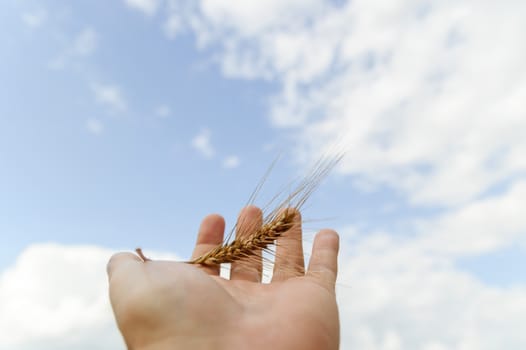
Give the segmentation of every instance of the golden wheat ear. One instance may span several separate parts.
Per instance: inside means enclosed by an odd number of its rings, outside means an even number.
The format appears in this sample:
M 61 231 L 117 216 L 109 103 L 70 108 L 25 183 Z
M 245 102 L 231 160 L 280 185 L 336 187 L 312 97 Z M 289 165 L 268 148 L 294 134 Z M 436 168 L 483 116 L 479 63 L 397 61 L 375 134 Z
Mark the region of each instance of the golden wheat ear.
M 334 157 L 323 158 L 318 161 L 309 173 L 297 186 L 291 193 L 287 196 L 269 213 L 265 216 L 262 226 L 244 234 L 230 242 L 228 237 L 224 243 L 212 249 L 208 252 L 186 263 L 195 264 L 206 266 L 216 266 L 227 263 L 250 261 L 261 261 L 261 252 L 264 251 L 273 255 L 273 251 L 269 248 L 278 242 L 294 224 L 296 216 L 299 214 L 301 208 L 310 196 L 332 169 L 341 159 L 343 155 L 340 154 Z M 268 207 L 280 196 L 278 194 L 273 200 Z M 260 186 L 257 186 L 256 191 L 260 191 Z M 251 197 L 253 200 L 254 194 Z
M 212 265 L 216 265 L 235 262 L 247 258 L 258 256 L 260 251 L 265 250 L 291 228 L 294 223 L 294 219 L 297 215 L 295 210 L 287 208 L 277 215 L 276 218 L 264 224 L 258 229 L 242 238 L 235 238 L 232 242 L 220 245 L 203 255 L 190 261 L 191 264 Z

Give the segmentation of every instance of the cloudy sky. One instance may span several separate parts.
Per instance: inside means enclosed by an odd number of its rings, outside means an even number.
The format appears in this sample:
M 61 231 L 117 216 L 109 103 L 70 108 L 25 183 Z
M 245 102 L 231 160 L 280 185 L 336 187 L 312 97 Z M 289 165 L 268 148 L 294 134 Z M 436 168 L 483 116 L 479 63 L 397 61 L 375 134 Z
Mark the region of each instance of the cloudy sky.
M 277 0 L 263 1 L 190 0 L 40 1 L 6 0 L 0 12 L 0 342 L 1 349 L 124 349 L 107 302 L 105 263 L 113 252 L 142 246 L 148 252 L 188 258 L 200 219 L 211 211 L 223 214 L 230 225 L 271 162 L 279 155 L 280 160 L 256 202 L 260 204 L 322 157 L 345 150 L 345 158 L 309 201 L 306 212 L 307 244 L 317 228 L 335 227 L 342 235 L 341 272 L 337 289 L 342 323 L 342 349 L 379 350 L 416 349 L 526 349 L 526 166 L 526 3 L 522 1 L 434 1 L 430 0 L 366 1 Z

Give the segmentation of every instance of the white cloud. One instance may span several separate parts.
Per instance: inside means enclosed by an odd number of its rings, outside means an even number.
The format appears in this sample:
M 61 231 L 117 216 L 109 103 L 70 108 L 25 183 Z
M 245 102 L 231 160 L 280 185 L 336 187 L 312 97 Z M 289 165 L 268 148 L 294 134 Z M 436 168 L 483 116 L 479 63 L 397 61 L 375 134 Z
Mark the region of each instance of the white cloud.
M 127 103 L 119 87 L 114 85 L 98 84 L 92 84 L 92 89 L 95 95 L 96 100 L 100 103 L 108 107 L 113 111 L 122 112 L 127 109 Z
M 27 25 L 28 27 L 33 28 L 37 28 L 41 26 L 47 19 L 48 15 L 47 16 L 47 11 L 43 10 L 35 10 L 37 11 L 23 13 L 21 16 L 23 23 Z
M 169 116 L 172 112 L 170 107 L 166 105 L 159 105 L 155 110 L 155 114 L 160 117 L 163 118 L 165 118 Z
M 301 24 L 305 19 L 322 10 L 325 2 L 320 0 L 291 0 L 287 1 L 271 0 L 263 2 L 255 0 L 241 2 L 234 5 L 229 0 L 204 0 L 200 2 L 200 10 L 210 25 L 220 29 L 233 28 L 236 34 L 242 35 L 246 37 L 257 36 L 266 31 L 293 25 Z
M 526 216 L 520 214 L 526 191 L 526 183 L 520 182 L 501 195 L 479 200 L 424 221 L 415 221 L 412 234 L 399 238 L 389 232 L 362 232 L 358 229 L 342 230 L 343 242 L 338 292 L 341 309 L 343 349 L 471 349 L 475 350 L 494 349 L 523 349 L 526 345 L 526 337 L 520 330 L 526 319 L 526 281 L 516 282 L 511 286 L 501 287 L 486 285 L 468 272 L 460 271 L 456 265 L 457 259 L 470 255 L 483 254 L 519 244 L 524 239 L 526 230 Z
M 526 320 L 526 285 L 504 288 L 487 286 L 467 273 L 458 271 L 451 263 L 423 250 L 415 249 L 413 242 L 396 240 L 385 234 L 366 235 L 362 240 L 351 242 L 352 246 L 344 247 L 344 251 L 352 251 L 351 255 L 341 259 L 339 282 L 337 293 L 340 306 L 342 349 L 384 350 L 395 349 L 426 349 L 430 350 L 447 349 L 480 350 L 519 349 L 526 347 L 526 337 L 521 330 Z
M 418 242 L 431 251 L 438 253 L 457 256 L 477 255 L 492 252 L 513 245 L 519 245 L 522 239 L 526 238 L 526 217 L 523 213 L 526 194 L 526 180 L 517 182 L 504 193 L 473 202 L 463 207 L 454 209 L 431 222 L 419 224 L 419 230 L 423 233 Z
M 152 16 L 156 13 L 158 9 L 160 4 L 160 0 L 125 0 L 126 5 L 133 9 L 138 10 L 142 12 L 146 15 L 148 16 Z
M 29 246 L 19 257 L 15 264 L 2 273 L 0 280 L 0 327 L 0 348 L 16 350 L 28 349 L 123 349 L 124 347 L 114 323 L 107 295 L 107 282 L 105 274 L 105 265 L 112 252 L 101 248 L 86 246 L 67 247 L 51 244 Z
M 91 349 L 126 349 L 115 323 L 109 302 L 107 286 L 106 264 L 113 251 L 95 246 L 66 246 L 54 244 L 35 244 L 25 249 L 13 265 L 0 273 L 0 330 L 0 349 L 23 350 L 38 349 L 42 350 Z M 175 255 L 148 252 L 149 256 L 155 256 L 161 259 L 177 259 Z
M 86 127 L 88 131 L 89 132 L 95 135 L 101 135 L 104 130 L 104 126 L 103 124 L 100 120 L 92 118 L 86 121 Z
M 73 39 L 69 46 L 67 47 L 51 61 L 50 68 L 55 69 L 63 69 L 67 64 L 91 55 L 96 51 L 98 44 L 99 36 L 93 28 L 87 27 L 78 33 Z
M 278 127 L 290 127 L 299 137 L 298 149 L 313 160 L 326 152 L 333 139 L 344 139 L 349 147 L 340 171 L 353 175 L 357 183 L 386 184 L 405 194 L 412 203 L 451 206 L 471 201 L 492 187 L 526 170 L 526 162 L 522 156 L 526 151 L 526 113 L 522 107 L 526 94 L 526 74 L 522 68 L 526 55 L 526 43 L 522 39 L 526 34 L 522 16 L 526 4 L 510 0 L 504 2 L 480 4 L 472 1 L 432 1 L 425 4 L 411 0 L 386 2 L 352 1 L 337 5 L 319 1 L 274 1 L 268 2 L 244 1 L 242 5 L 226 1 L 202 1 L 190 6 L 180 6 L 169 15 L 177 19 L 179 31 L 187 28 L 195 31 L 199 46 L 220 47 L 214 54 L 226 75 L 230 77 L 272 79 L 281 84 L 281 92 L 275 96 L 271 109 L 272 122 Z
M 228 156 L 224 159 L 222 164 L 224 168 L 229 169 L 237 168 L 239 166 L 240 162 L 240 160 L 238 156 L 234 155 L 229 155 L 231 156 Z
M 207 158 L 212 158 L 215 154 L 215 150 L 211 143 L 211 133 L 209 129 L 204 129 L 192 139 L 192 147 L 198 151 L 202 155 Z

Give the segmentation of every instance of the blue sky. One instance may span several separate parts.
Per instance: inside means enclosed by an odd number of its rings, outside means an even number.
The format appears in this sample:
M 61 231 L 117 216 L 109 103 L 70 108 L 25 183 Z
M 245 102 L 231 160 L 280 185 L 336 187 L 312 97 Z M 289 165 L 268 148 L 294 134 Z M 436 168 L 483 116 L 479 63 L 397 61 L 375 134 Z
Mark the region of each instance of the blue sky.
M 27 28 L 19 17 L 7 16 L 4 26 L 17 34 L 12 47 L 4 53 L 2 95 L 7 97 L 2 104 L 2 198 L 2 210 L 8 220 L 2 220 L 3 243 L 3 266 L 16 256 L 24 246 L 34 241 L 55 241 L 67 243 L 90 243 L 116 247 L 132 247 L 140 243 L 159 249 L 169 243 L 182 254 L 188 253 L 194 233 L 201 217 L 210 212 L 224 212 L 231 215 L 243 204 L 260 177 L 277 153 L 262 149 L 281 137 L 265 122 L 265 97 L 272 84 L 224 79 L 207 61 L 207 57 L 197 52 L 190 37 L 174 41 L 164 38 L 154 24 L 135 12 L 126 11 L 124 3 L 112 3 L 102 13 L 85 2 L 66 9 L 66 19 L 39 29 Z M 49 63 L 85 27 L 104 34 L 97 42 L 95 51 L 86 58 L 72 58 L 62 69 L 49 69 Z M 114 111 L 96 101 L 91 84 L 105 84 L 112 86 L 116 81 L 126 97 L 126 111 Z M 207 160 L 191 147 L 192 138 L 204 129 L 209 129 L 218 156 Z M 220 162 L 229 155 L 237 155 L 242 162 L 237 169 L 224 169 Z M 99 121 L 105 129 L 98 135 L 90 133 L 86 125 L 91 118 Z M 166 106 L 170 112 L 164 117 L 157 115 L 156 109 Z M 116 28 L 112 19 L 119 16 L 119 24 Z M 56 40 L 58 30 L 64 38 Z
M 483 348 L 468 335 L 452 331 L 435 335 L 399 326 L 416 322 L 423 311 L 406 302 L 418 299 L 437 314 L 436 322 L 450 323 L 449 311 L 465 298 L 472 301 L 462 306 L 465 314 L 472 314 L 480 303 L 502 307 L 483 311 L 463 323 L 490 349 L 499 336 L 509 337 L 511 350 L 526 342 L 512 331 L 526 320 L 509 310 L 526 310 L 526 229 L 524 210 L 526 187 L 526 153 L 525 72 L 526 47 L 521 40 L 525 31 L 519 3 L 509 0 L 497 9 L 488 4 L 478 7 L 466 0 L 457 3 L 396 1 L 389 6 L 367 1 L 246 1 L 235 4 L 227 1 L 129 0 L 107 2 L 7 1 L 0 12 L 0 268 L 0 293 L 11 293 L 6 281 L 31 275 L 31 259 L 62 250 L 64 258 L 80 247 L 92 247 L 79 253 L 102 264 L 109 252 L 141 246 L 151 252 L 171 252 L 183 258 L 190 255 L 199 221 L 213 211 L 225 215 L 229 227 L 272 161 L 281 157 L 256 203 L 263 205 L 281 186 L 299 177 L 320 157 L 343 151 L 347 155 L 307 203 L 304 214 L 309 241 L 316 229 L 329 226 L 339 230 L 342 238 L 341 284 L 354 286 L 341 292 L 342 317 L 344 345 L 363 349 L 430 348 Z M 31 348 L 24 341 L 0 338 L 0 342 L 19 349 Z M 510 330 L 489 337 L 487 330 L 495 326 L 491 317 L 502 320 L 497 326 Z M 494 32 L 487 28 L 505 20 L 506 24 Z M 378 289 L 392 291 L 389 296 L 377 294 Z M 24 323 L 13 331 L 28 332 Z M 111 324 L 111 317 L 102 313 L 100 317 Z M 363 306 L 351 302 L 362 297 Z M 392 319 L 391 326 L 378 321 Z M 393 316 L 395 309 L 406 316 Z M 37 298 L 36 305 L 48 302 Z
M 132 248 L 138 245 L 159 249 L 169 245 L 181 255 L 190 253 L 196 229 L 202 217 L 210 212 L 218 212 L 233 220 L 272 161 L 282 155 L 265 191 L 270 192 L 302 174 L 290 162 L 291 134 L 271 126 L 267 118 L 269 98 L 277 86 L 272 81 L 225 79 L 212 61 L 208 52 L 197 51 L 191 33 L 172 40 L 163 36 L 155 22 L 117 2 L 102 7 L 79 1 L 74 6 L 51 2 L 46 8 L 58 18 L 47 18 L 40 28 L 30 28 L 17 16 L 5 16 L 5 33 L 13 29 L 17 36 L 9 39 L 12 46 L 5 53 L 3 95 L 8 97 L 2 105 L 2 139 L 3 143 L 2 208 L 7 220 L 2 220 L 3 243 L 2 264 L 7 265 L 31 242 L 49 242 L 96 244 L 116 248 Z M 328 226 L 362 221 L 363 225 L 380 227 L 392 221 L 392 214 L 386 213 L 380 223 L 367 213 L 382 205 L 395 204 L 396 219 L 404 219 L 403 198 L 398 198 L 387 189 L 368 193 L 358 193 L 342 179 L 325 188 L 315 207 L 323 208 L 313 220 L 325 219 L 314 227 Z M 71 47 L 71 42 L 86 32 L 96 32 L 93 47 L 86 53 L 64 58 L 63 68 L 49 67 Z M 125 100 L 125 107 L 108 106 L 98 101 L 92 88 L 97 85 L 117 87 Z M 192 138 L 207 129 L 216 154 L 210 160 L 191 147 Z M 222 163 L 230 154 L 238 157 L 241 163 L 233 169 L 225 169 Z M 88 129 L 91 119 L 101 124 L 100 135 Z M 38 4 L 12 6 L 19 11 L 38 9 Z M 159 116 L 159 109 L 165 108 L 167 116 Z

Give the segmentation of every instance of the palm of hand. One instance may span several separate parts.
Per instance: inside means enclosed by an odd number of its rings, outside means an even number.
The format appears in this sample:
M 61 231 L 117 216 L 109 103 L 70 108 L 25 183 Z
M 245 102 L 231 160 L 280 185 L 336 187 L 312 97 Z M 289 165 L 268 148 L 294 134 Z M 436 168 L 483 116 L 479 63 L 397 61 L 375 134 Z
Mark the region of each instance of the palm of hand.
M 301 232 L 298 221 L 296 228 L 290 230 L 289 240 L 277 248 L 274 278 L 270 284 L 260 284 L 261 262 L 237 263 L 232 265 L 230 280 L 219 277 L 217 268 L 203 268 L 179 262 L 151 261 L 145 263 L 133 254 L 121 253 L 114 256 L 108 267 L 110 274 L 110 296 L 119 327 L 130 349 L 248 349 L 337 349 L 339 340 L 338 315 L 334 292 L 334 282 L 336 275 L 337 236 L 330 230 L 318 235 L 314 244 L 313 253 L 307 275 L 303 270 L 303 257 L 300 240 Z M 193 256 L 199 256 L 222 241 L 225 222 L 215 214 L 206 218 L 202 224 Z M 261 222 L 261 212 L 256 207 L 247 207 L 241 213 L 239 222 Z

